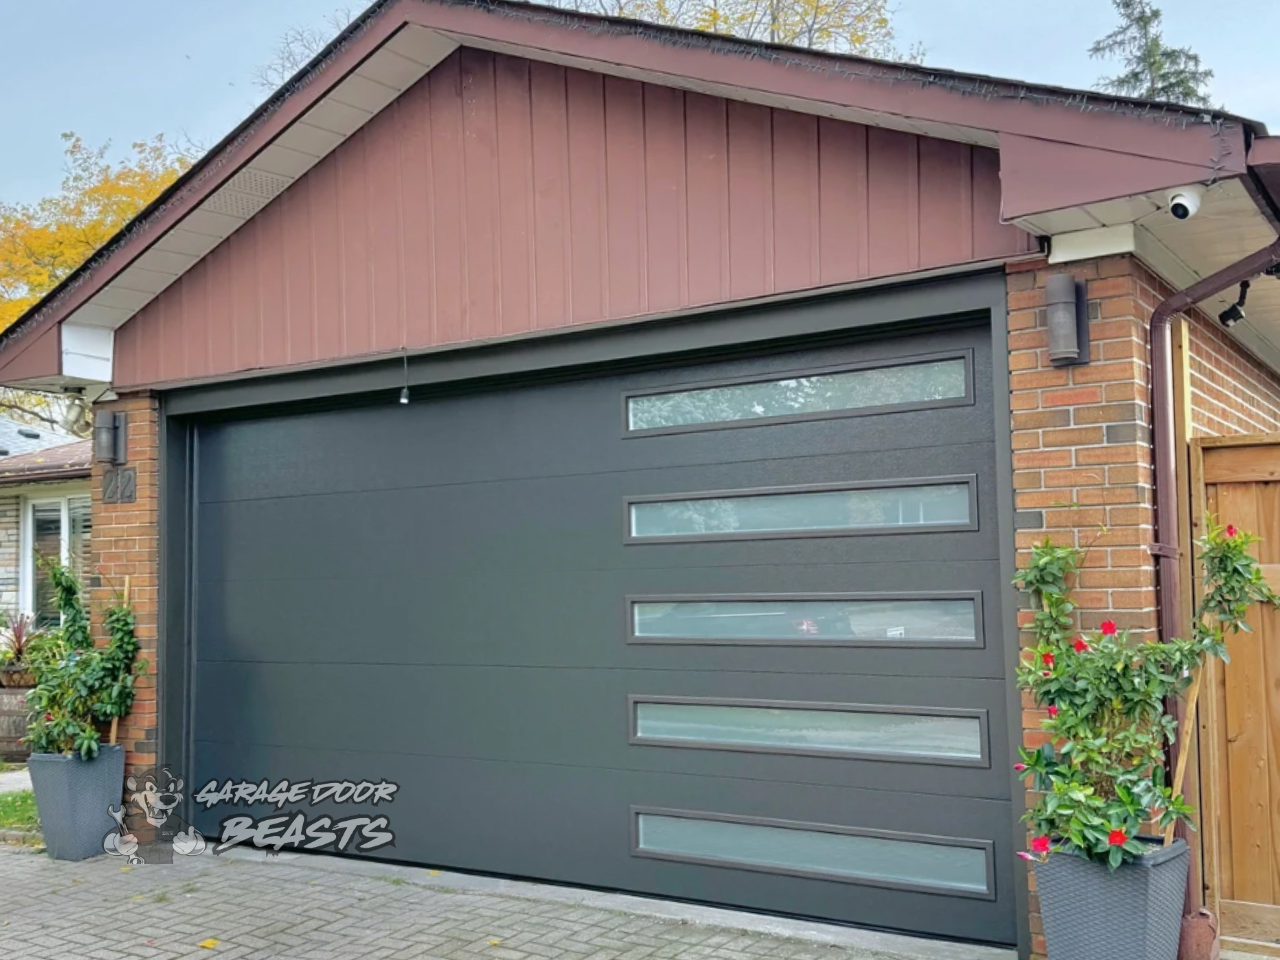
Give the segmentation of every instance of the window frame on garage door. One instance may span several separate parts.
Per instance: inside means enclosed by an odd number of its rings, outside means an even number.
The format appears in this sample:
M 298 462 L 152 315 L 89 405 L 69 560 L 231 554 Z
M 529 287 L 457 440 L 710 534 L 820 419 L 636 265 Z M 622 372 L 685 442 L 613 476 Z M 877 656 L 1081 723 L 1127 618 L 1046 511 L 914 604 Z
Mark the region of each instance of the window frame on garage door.
M 989 322 L 994 400 L 1003 629 L 1006 638 L 1007 711 L 1010 743 L 1021 742 L 1021 702 L 1013 681 L 1019 654 L 1016 595 L 1011 583 L 1015 569 L 1014 518 L 1005 278 L 1003 272 L 989 270 L 961 276 L 745 306 L 724 306 L 657 320 L 604 324 L 474 346 L 321 367 L 160 391 L 160 533 L 161 549 L 158 747 L 159 761 L 189 776 L 193 742 L 191 654 L 194 538 L 192 483 L 200 468 L 195 430 L 202 421 L 324 409 L 355 403 L 394 403 L 406 382 L 413 398 L 492 388 L 502 383 L 581 378 L 669 357 L 675 362 L 713 350 L 718 357 L 780 351 L 792 344 L 846 340 L 864 333 L 906 332 L 949 322 Z M 1014 879 L 1018 947 L 1025 956 L 1030 940 L 1025 874 L 1019 863 Z M 1020 837 L 1023 790 L 1011 769 L 1011 836 Z

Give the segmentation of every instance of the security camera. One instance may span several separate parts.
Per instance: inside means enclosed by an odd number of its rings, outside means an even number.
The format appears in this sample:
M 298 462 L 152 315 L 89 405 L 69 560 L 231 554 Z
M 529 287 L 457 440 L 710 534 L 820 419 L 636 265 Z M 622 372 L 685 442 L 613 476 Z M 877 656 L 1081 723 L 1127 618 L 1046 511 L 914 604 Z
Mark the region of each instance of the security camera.
M 1168 198 L 1168 204 L 1169 210 L 1173 217 L 1180 221 L 1186 220 L 1196 215 L 1200 207 L 1204 192 L 1203 188 L 1199 186 L 1191 186 L 1170 191 Z
M 1251 286 L 1251 281 L 1245 280 L 1240 283 L 1237 301 L 1220 313 L 1218 319 L 1223 326 L 1229 329 L 1246 318 L 1244 310 L 1249 290 Z

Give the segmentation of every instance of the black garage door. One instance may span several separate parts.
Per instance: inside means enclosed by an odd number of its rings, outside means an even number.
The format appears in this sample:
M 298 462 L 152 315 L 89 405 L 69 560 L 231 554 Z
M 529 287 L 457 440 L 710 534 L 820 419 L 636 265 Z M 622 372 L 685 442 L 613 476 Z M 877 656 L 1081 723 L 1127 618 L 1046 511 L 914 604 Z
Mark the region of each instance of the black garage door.
M 1006 710 L 990 350 L 986 328 L 952 328 L 728 359 L 672 362 L 624 372 L 283 415 L 228 420 L 199 426 L 195 569 L 195 780 L 390 780 L 401 786 L 386 813 L 396 838 L 379 856 L 455 868 L 553 880 L 993 942 L 1015 940 Z M 202 814 L 208 830 L 226 811 Z

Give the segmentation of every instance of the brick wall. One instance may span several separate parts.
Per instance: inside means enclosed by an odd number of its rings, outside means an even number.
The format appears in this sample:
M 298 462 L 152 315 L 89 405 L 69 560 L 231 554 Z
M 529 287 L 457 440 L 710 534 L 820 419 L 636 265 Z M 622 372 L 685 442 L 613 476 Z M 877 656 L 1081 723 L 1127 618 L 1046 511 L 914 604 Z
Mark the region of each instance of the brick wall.
M 1154 566 L 1148 547 L 1153 541 L 1153 502 L 1146 335 L 1148 317 L 1161 298 L 1154 278 L 1132 258 L 1119 257 L 1061 267 L 1032 262 L 1011 267 L 1008 278 L 1013 456 L 1019 566 L 1028 559 L 1030 546 L 1045 539 L 1089 548 L 1076 593 L 1083 627 L 1094 628 L 1109 617 L 1140 635 L 1153 635 L 1157 619 Z M 1057 369 L 1048 362 L 1044 302 L 1045 277 L 1065 268 L 1086 282 L 1091 322 L 1091 364 Z M 1024 746 L 1037 747 L 1048 737 L 1040 728 L 1045 714 L 1025 695 L 1022 721 Z M 1033 872 L 1030 903 L 1033 954 L 1044 957 L 1045 947 Z
M 92 531 L 92 568 L 99 573 L 99 583 L 91 592 L 93 623 L 96 640 L 103 641 L 102 611 L 115 595 L 128 585 L 130 601 L 135 611 L 141 650 L 138 656 L 150 662 L 148 675 L 137 680 L 137 695 L 132 713 L 119 724 L 118 741 L 126 746 L 126 768 L 131 769 L 152 766 L 156 761 L 156 656 L 158 627 L 158 422 L 156 401 L 151 396 L 134 396 L 97 406 L 97 411 L 123 411 L 128 414 L 127 445 L 128 466 L 137 470 L 136 503 L 110 504 L 103 502 L 103 465 L 94 463 L 92 475 L 93 522 Z
M 1046 539 L 1090 548 L 1075 594 L 1084 628 L 1095 628 L 1105 618 L 1152 638 L 1157 623 L 1154 563 L 1148 548 L 1154 540 L 1147 328 L 1153 309 L 1173 291 L 1132 257 L 1118 257 L 1054 268 L 1034 262 L 1011 266 L 1008 277 L 1012 418 L 1019 559 L 1023 564 L 1033 543 Z M 1251 355 L 1210 318 L 1196 312 L 1186 318 L 1193 436 L 1280 431 L 1280 377 Z M 1048 363 L 1043 288 L 1047 274 L 1067 269 L 1086 282 L 1091 322 L 1091 364 L 1055 369 Z M 1047 737 L 1039 727 L 1044 716 L 1027 697 L 1023 703 L 1023 743 L 1038 747 Z M 1033 953 L 1043 957 L 1045 949 L 1032 874 L 1031 891 Z
M 1214 320 L 1197 313 L 1188 320 L 1187 337 L 1190 360 L 1191 436 L 1209 436 L 1280 432 L 1280 377 L 1248 352 Z
M 20 546 L 20 514 L 21 500 L 17 495 L 0 497 L 0 610 L 9 615 L 16 613 L 19 606 Z

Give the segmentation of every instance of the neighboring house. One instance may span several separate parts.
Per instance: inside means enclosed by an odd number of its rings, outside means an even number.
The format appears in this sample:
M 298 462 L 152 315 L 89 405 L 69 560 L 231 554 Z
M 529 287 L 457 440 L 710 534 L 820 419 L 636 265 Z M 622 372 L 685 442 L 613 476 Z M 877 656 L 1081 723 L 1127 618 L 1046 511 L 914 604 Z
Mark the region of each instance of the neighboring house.
M 53 556 L 83 571 L 87 570 L 90 545 L 90 442 L 0 417 L 0 507 L 0 608 L 8 617 L 20 612 L 34 614 L 41 623 L 57 622 L 58 613 L 46 579 L 39 575 L 37 556 Z
M 1013 684 L 1019 646 L 1014 567 L 1033 540 L 1097 541 L 1079 599 L 1086 628 L 1111 617 L 1149 637 L 1180 630 L 1180 586 L 1189 583 L 1187 449 L 1191 435 L 1280 432 L 1280 282 L 1260 274 L 1277 259 L 1280 144 L 1258 123 L 1223 113 L 739 41 L 497 0 L 397 0 L 376 5 L 73 276 L 0 336 L 0 383 L 105 395 L 96 412 L 92 555 L 106 577 L 128 578 L 153 673 L 122 731 L 132 765 L 164 760 L 189 780 L 395 780 L 395 859 L 740 906 L 1042 951 L 1021 849 L 1024 790 L 1011 771 L 1015 746 L 1044 738 Z M 1091 344 L 1076 367 L 1051 363 L 1075 314 L 1048 308 L 1046 286 L 1063 271 L 1078 279 Z M 1225 331 L 1214 318 L 1253 276 L 1245 320 Z

